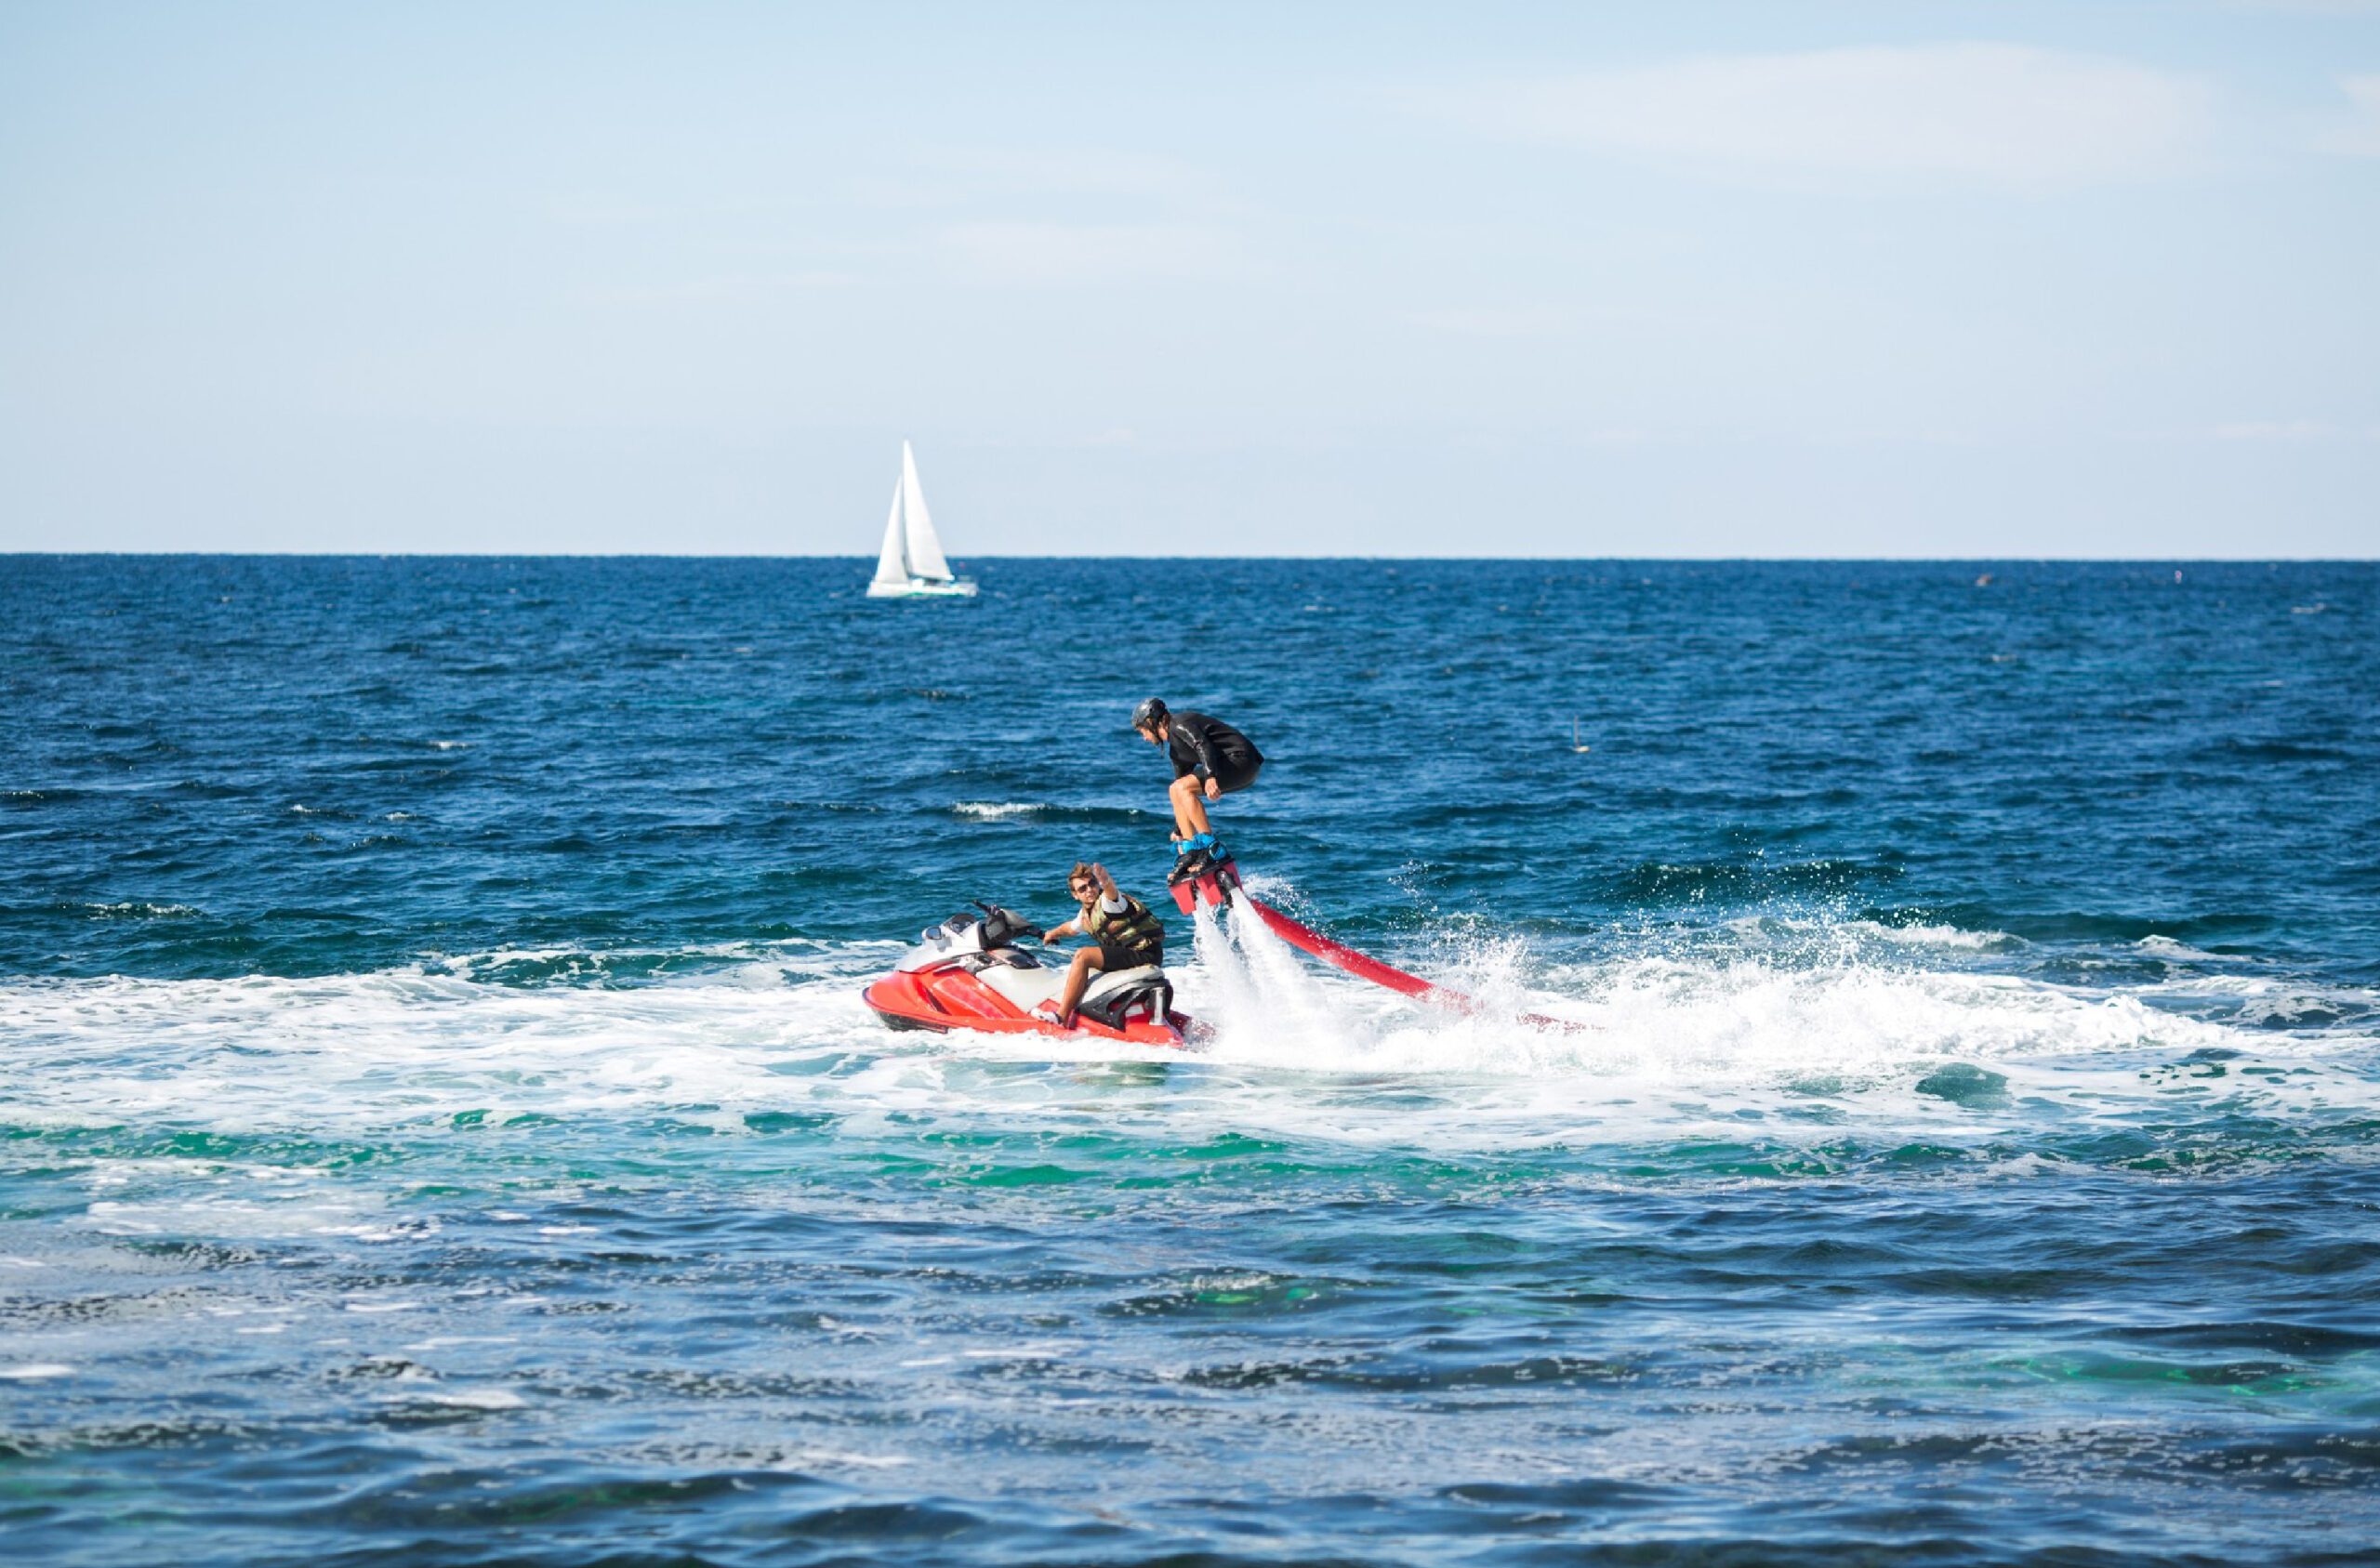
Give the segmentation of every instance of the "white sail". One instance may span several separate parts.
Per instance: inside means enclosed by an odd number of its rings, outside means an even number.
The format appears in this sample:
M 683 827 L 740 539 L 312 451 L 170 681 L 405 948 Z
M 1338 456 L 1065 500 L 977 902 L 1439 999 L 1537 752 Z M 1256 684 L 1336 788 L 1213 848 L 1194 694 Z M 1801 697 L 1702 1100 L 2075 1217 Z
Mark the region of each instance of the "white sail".
M 904 483 L 896 481 L 879 560 L 873 581 L 876 585 L 906 586 L 910 573 L 906 554 L 902 520 Z
M 954 580 L 928 513 L 909 443 L 904 441 L 901 498 L 906 515 L 906 556 L 909 573 L 914 576 L 943 583 Z
M 866 591 L 868 600 L 972 599 L 979 591 L 973 580 L 955 577 L 945 557 L 925 505 L 911 448 L 904 441 L 901 474 L 896 481 L 876 572 Z

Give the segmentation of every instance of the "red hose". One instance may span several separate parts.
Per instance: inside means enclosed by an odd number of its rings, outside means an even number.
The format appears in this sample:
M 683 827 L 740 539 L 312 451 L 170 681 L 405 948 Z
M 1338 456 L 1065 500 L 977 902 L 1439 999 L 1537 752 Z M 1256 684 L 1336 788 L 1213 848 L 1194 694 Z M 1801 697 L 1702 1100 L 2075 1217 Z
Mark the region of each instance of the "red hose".
M 1239 900 L 1274 931 L 1294 946 L 1358 977 L 1421 1001 L 1468 1014 L 1481 1011 L 1479 1004 L 1468 995 L 1434 983 L 1370 957 L 1302 924 L 1239 889 Z M 1521 1014 L 1518 1020 L 1532 1026 L 1581 1034 L 1593 1026 L 1537 1014 Z

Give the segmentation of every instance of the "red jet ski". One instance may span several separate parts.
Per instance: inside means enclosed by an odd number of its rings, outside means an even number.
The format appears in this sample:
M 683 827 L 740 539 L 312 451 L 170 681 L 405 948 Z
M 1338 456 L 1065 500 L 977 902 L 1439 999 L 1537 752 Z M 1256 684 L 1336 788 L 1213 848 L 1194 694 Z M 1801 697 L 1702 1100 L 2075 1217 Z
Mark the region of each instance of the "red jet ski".
M 994 1033 L 1034 1033 L 1064 1038 L 1090 1037 L 1176 1048 L 1184 1047 L 1194 1021 L 1172 1009 L 1173 989 L 1161 968 L 1153 966 L 1093 974 L 1070 1031 L 1032 1013 L 1037 1004 L 1060 998 L 1066 976 L 1064 968 L 1051 968 L 1014 945 L 1022 938 L 1040 939 L 1044 932 L 1002 907 L 977 902 L 981 915 L 961 914 L 921 932 L 920 944 L 906 955 L 893 972 L 868 984 L 862 996 L 891 1028 L 945 1032 L 955 1028 Z

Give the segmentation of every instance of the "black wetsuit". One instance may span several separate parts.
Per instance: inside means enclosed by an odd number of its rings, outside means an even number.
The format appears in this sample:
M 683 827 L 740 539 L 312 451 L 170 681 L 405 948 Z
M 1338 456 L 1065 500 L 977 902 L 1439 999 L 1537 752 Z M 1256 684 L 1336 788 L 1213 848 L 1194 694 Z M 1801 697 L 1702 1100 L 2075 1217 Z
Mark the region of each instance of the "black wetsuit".
M 1212 777 L 1225 793 L 1244 788 L 1255 781 L 1264 758 L 1246 736 L 1227 723 L 1196 712 L 1177 711 L 1168 717 L 1168 749 L 1176 779 L 1191 774 L 1202 780 Z

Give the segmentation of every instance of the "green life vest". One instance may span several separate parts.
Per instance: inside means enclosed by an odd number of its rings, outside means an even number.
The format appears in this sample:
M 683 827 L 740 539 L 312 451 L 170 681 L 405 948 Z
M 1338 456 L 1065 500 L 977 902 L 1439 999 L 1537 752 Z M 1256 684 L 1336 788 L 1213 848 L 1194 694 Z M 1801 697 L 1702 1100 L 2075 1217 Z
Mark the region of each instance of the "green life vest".
M 1084 935 L 1100 945 L 1130 953 L 1146 963 L 1157 963 L 1165 936 L 1161 923 L 1138 901 L 1127 895 L 1123 911 L 1111 913 L 1101 908 L 1098 898 L 1084 907 L 1080 928 Z

